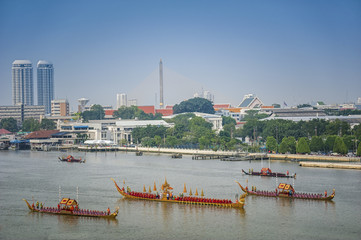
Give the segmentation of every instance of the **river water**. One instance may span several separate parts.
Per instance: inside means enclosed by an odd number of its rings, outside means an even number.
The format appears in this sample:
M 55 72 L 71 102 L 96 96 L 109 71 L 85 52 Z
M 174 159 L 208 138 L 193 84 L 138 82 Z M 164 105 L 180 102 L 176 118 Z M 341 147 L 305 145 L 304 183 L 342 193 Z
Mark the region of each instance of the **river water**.
M 361 231 L 361 171 L 349 170 L 313 168 L 303 168 L 292 162 L 280 161 L 224 162 L 217 160 L 192 160 L 190 156 L 185 156 L 181 159 L 173 159 L 168 155 L 145 154 L 137 157 L 134 153 L 117 152 L 97 153 L 70 153 L 76 156 L 86 157 L 86 164 L 61 162 L 56 159 L 64 153 L 56 152 L 9 151 L 2 151 L 0 155 L 0 239 L 189 239 L 347 239 L 360 239 Z M 296 191 L 322 193 L 326 190 L 330 193 L 336 188 L 336 196 L 332 202 L 305 200 L 295 200 L 248 196 L 243 210 L 205 206 L 194 206 L 178 204 L 150 202 L 138 200 L 124 200 L 116 190 L 111 177 L 122 187 L 124 181 L 133 191 L 142 191 L 144 185 L 153 189 L 154 181 L 159 188 L 166 178 L 168 182 L 174 189 L 174 193 L 182 193 L 184 184 L 195 193 L 196 187 L 199 193 L 203 190 L 206 197 L 231 199 L 233 202 L 236 194 L 240 195 L 241 191 L 235 180 L 250 187 L 254 184 L 259 189 L 274 190 L 279 182 L 293 183 Z M 59 185 L 61 197 L 77 198 L 81 208 L 105 211 L 109 207 L 112 211 L 119 206 L 119 214 L 116 220 L 112 220 L 30 213 L 22 198 L 32 201 L 42 201 L 47 206 L 57 206 L 59 199 Z M 243 175 L 240 170 L 252 168 L 256 171 L 269 166 L 273 171 L 297 173 L 297 179 L 287 180 Z

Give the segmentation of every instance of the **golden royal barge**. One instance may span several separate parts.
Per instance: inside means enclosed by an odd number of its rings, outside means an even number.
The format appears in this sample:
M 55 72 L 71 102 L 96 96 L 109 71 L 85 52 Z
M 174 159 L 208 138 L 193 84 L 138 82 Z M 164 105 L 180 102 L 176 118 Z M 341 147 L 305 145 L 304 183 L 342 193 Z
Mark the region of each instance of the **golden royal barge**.
M 31 206 L 30 203 L 25 199 L 23 199 L 26 203 L 30 211 L 33 212 L 49 214 L 62 215 L 78 216 L 85 217 L 93 217 L 111 219 L 115 219 L 118 214 L 119 209 L 117 208 L 112 214 L 109 209 L 109 208 L 105 211 L 101 211 L 85 209 L 80 209 L 78 204 L 76 200 L 67 198 L 63 198 L 60 202 L 57 207 L 47 207 L 39 206 L 39 204 L 37 201 L 36 207 L 34 203 Z
M 150 201 L 161 202 L 177 203 L 184 204 L 190 204 L 210 206 L 237 208 L 239 209 L 244 207 L 245 201 L 245 196 L 248 194 L 244 194 L 234 202 L 230 201 L 232 200 L 224 199 L 204 198 L 203 189 L 200 197 L 196 196 L 198 195 L 197 189 L 194 197 L 190 189 L 189 196 L 183 196 L 183 193 L 187 193 L 185 184 L 183 192 L 178 196 L 174 196 L 172 192 L 173 188 L 167 183 L 166 179 L 163 185 L 162 183 L 160 194 L 156 194 L 152 193 L 149 186 L 149 192 L 147 192 L 145 186 L 144 187 L 143 192 L 137 192 L 131 191 L 127 186 L 127 189 L 119 187 L 115 180 L 111 178 L 115 185 L 118 191 L 124 198 L 131 199 L 137 199 Z M 156 185 L 154 184 L 153 191 L 156 191 Z

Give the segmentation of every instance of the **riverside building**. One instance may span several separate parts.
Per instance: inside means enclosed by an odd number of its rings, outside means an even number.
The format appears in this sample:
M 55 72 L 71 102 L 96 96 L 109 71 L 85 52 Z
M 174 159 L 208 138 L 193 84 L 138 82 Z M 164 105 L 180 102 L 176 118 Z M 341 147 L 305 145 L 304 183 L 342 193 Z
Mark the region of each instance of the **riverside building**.
M 69 102 L 65 99 L 61 99 L 59 100 L 52 100 L 51 103 L 51 116 L 69 116 Z
M 0 106 L 0 120 L 4 118 L 10 118 L 10 117 L 15 119 L 19 125 L 23 125 L 22 124 L 24 120 L 32 118 L 40 121 L 44 116 L 45 112 L 45 107 L 43 106 L 30 106 L 19 103 L 13 106 Z
M 40 60 L 37 64 L 37 85 L 38 101 L 38 105 L 44 105 L 46 114 L 52 113 L 51 112 L 51 102 L 54 98 L 54 73 L 53 64 L 49 62 L 42 60 Z
M 15 60 L 12 64 L 12 101 L 13 105 L 19 104 L 30 105 L 34 105 L 33 102 L 33 72 L 32 63 L 28 60 Z

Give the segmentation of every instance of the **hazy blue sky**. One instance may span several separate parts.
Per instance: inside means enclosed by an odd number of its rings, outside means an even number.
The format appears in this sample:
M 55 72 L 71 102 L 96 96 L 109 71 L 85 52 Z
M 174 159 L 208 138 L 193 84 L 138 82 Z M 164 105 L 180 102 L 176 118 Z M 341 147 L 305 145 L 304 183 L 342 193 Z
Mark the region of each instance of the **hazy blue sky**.
M 83 97 L 90 99 L 90 103 L 97 103 L 115 106 L 117 93 L 126 92 L 129 98 L 137 98 L 140 105 L 155 105 L 155 94 L 159 99 L 159 84 L 158 65 L 161 57 L 164 65 L 164 96 L 166 104 L 174 104 L 191 97 L 196 91 L 209 90 L 215 95 L 215 102 L 237 105 L 246 93 L 255 93 L 267 105 L 285 102 L 290 105 L 321 100 L 327 103 L 340 103 L 357 100 L 361 95 L 361 0 L 259 1 L 156 1 L 112 1 L 108 0 L 94 1 L 38 1 L 0 0 L 0 105 L 11 105 L 11 63 L 17 59 L 30 59 L 34 68 L 34 89 L 36 89 L 36 64 L 38 60 L 49 60 L 55 65 L 55 95 L 57 99 L 68 98 L 72 109 L 76 109 L 76 99 Z

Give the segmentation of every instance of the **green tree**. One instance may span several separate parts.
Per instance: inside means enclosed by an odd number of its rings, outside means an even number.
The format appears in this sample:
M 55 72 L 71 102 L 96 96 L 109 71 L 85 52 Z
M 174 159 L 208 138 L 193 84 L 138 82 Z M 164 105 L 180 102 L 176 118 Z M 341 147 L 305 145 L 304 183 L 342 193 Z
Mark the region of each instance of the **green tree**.
M 261 114 L 260 115 L 258 110 L 248 110 L 246 113 L 246 114 L 242 120 L 243 121 L 247 121 L 257 119 L 257 120 L 265 118 L 269 116 L 268 114 L 264 114 L 264 113 Z
M 96 104 L 91 107 L 90 111 L 83 111 L 81 115 L 85 122 L 88 122 L 90 120 L 100 120 L 104 118 L 105 114 L 105 112 L 102 106 L 98 104 Z
M 353 132 L 353 136 L 354 134 L 358 140 L 361 141 L 361 123 L 355 126 L 354 127 L 352 131 Z
M 290 153 L 295 154 L 296 152 L 296 147 L 297 143 L 295 137 L 291 136 L 288 136 L 286 142 L 287 142 L 288 150 Z
M 288 152 L 289 148 L 288 147 L 287 140 L 286 136 L 285 138 L 283 138 L 281 143 L 280 144 L 279 148 L 279 152 L 283 154 L 287 152 Z
M 105 114 L 104 108 L 101 105 L 97 104 L 93 104 L 95 105 L 91 106 L 91 111 L 95 112 L 95 115 L 98 117 L 96 118 L 100 120 L 104 118 Z
M 148 125 L 145 127 L 138 127 L 133 129 L 132 134 L 133 141 L 139 143 L 141 142 L 144 145 L 142 141 L 143 138 L 148 137 L 154 140 L 154 137 L 157 136 L 165 136 L 167 129 L 166 127 L 162 126 L 156 126 Z
M 302 108 L 306 108 L 313 107 L 309 104 L 301 104 L 297 105 L 298 110 L 299 109 Z
M 296 141 L 294 137 L 290 136 L 291 137 L 285 137 L 283 138 L 281 143 L 279 147 L 279 151 L 282 153 L 288 153 L 286 152 L 292 153 L 296 153 Z
M 17 132 L 18 130 L 17 121 L 13 118 L 3 118 L 2 120 L 1 118 L 0 124 L 0 128 L 3 128 L 11 132 Z
M 268 138 L 267 136 L 266 146 L 267 150 L 273 152 L 277 152 L 277 149 L 278 145 L 276 140 L 273 136 L 269 136 Z
M 346 146 L 348 150 L 354 151 L 355 150 L 354 147 L 355 136 L 349 135 L 344 135 L 342 138 L 342 139 Z
M 326 127 L 326 132 L 324 132 L 328 135 L 338 135 L 342 136 L 346 134 L 350 134 L 350 125 L 346 122 L 341 121 L 338 119 L 334 120 L 336 121 L 329 121 Z
M 166 138 L 166 142 L 167 146 L 174 147 L 177 145 L 178 145 L 178 139 L 174 136 L 167 136 Z
M 133 119 L 137 118 L 140 120 L 153 120 L 157 119 L 158 120 L 162 119 L 162 114 L 158 113 L 154 114 L 156 115 L 150 114 L 152 113 L 147 114 L 136 106 L 132 106 L 128 107 L 124 106 L 122 106 L 115 111 L 114 110 L 113 117 L 117 118 L 126 119 Z
M 22 128 L 22 131 L 27 132 L 31 132 L 40 130 L 40 125 L 39 121 L 33 118 L 28 119 L 24 120 Z
M 156 146 L 160 146 L 162 143 L 162 138 L 160 136 L 156 135 L 155 137 L 154 135 L 154 141 L 156 145 Z
M 208 138 L 204 136 L 203 136 L 199 138 L 199 147 L 201 150 L 207 148 L 211 143 L 211 139 Z
M 298 153 L 304 154 L 306 153 L 310 153 L 310 149 L 308 143 L 307 144 L 307 139 L 304 137 L 303 137 L 299 139 L 297 144 L 296 151 Z
M 141 139 L 142 146 L 149 147 L 157 146 L 156 145 L 154 139 L 155 138 L 145 137 Z
M 356 154 L 357 156 L 361 156 L 361 141 L 358 146 Z
M 223 133 L 227 135 L 229 137 L 233 138 L 235 131 L 235 125 L 231 123 L 229 123 L 225 125 L 224 124 L 223 129 L 220 134 Z
M 55 122 L 49 119 L 46 118 L 42 119 L 42 120 L 40 124 L 40 129 L 47 130 L 53 130 L 57 127 L 56 126 Z
M 341 154 L 347 154 L 348 150 L 347 147 L 343 141 L 342 138 L 337 136 L 335 140 L 333 148 L 333 152 L 335 152 Z
M 223 126 L 227 124 L 231 124 L 236 125 L 236 120 L 234 118 L 230 117 L 222 116 L 222 126 Z
M 328 152 L 333 151 L 334 143 L 337 136 L 333 135 L 328 135 L 330 136 L 327 136 L 324 146 L 325 147 L 325 151 Z
M 173 110 L 174 114 L 177 114 L 187 112 L 198 112 L 214 114 L 215 112 L 212 102 L 206 99 L 202 98 L 193 98 L 185 101 L 183 101 L 179 104 L 174 105 Z
M 310 141 L 310 146 L 309 146 L 311 151 L 314 152 L 324 151 L 324 144 L 322 138 L 318 136 L 312 136 L 311 143 Z

